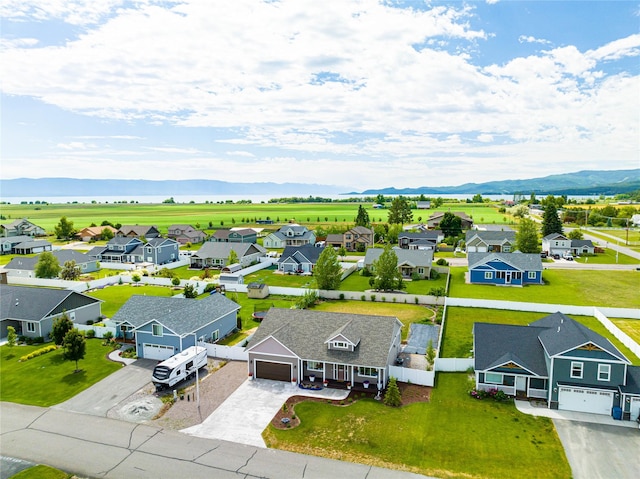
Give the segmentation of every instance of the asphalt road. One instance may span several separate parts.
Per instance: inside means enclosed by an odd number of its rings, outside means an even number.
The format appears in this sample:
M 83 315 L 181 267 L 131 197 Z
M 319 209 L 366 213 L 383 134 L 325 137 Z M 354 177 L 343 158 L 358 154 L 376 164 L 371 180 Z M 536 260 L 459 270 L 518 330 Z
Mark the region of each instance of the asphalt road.
M 229 479 L 251 478 L 292 479 L 349 478 L 360 479 L 394 479 L 425 478 L 420 475 L 281 451 L 242 445 L 225 441 L 192 437 L 172 430 L 55 409 L 50 409 L 3 402 L 0 406 L 0 432 L 3 456 L 25 459 L 55 467 L 85 477 L 100 478 L 173 479 L 177 477 Z

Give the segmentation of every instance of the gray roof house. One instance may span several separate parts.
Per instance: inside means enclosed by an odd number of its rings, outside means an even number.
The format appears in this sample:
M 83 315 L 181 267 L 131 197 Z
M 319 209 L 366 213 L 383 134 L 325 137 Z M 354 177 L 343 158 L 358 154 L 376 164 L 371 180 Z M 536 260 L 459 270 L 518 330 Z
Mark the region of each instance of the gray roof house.
M 557 233 L 552 233 L 542 238 L 542 251 L 546 252 L 550 255 L 559 255 L 561 256 L 567 253 L 571 252 L 571 246 L 572 240 L 561 234 Z
M 271 308 L 251 340 L 247 350 L 249 358 L 249 372 L 256 378 L 298 382 L 310 380 L 327 381 L 330 387 L 344 388 L 349 383 L 360 386 L 377 385 L 381 390 L 389 381 L 389 366 L 393 364 L 399 352 L 402 323 L 394 317 Z
M 480 323 L 474 323 L 474 365 L 477 390 L 499 389 L 512 396 L 546 399 L 548 408 L 608 415 L 615 414 L 614 408 L 618 408 L 622 418 L 635 420 L 640 414 L 640 367 L 632 366 L 629 360 L 606 338 L 562 313 L 556 312 L 526 326 Z
M 238 261 L 242 267 L 246 267 L 259 260 L 259 258 L 266 255 L 266 250 L 262 246 L 252 243 L 211 242 L 205 242 L 196 253 L 191 256 L 191 268 L 205 268 L 209 267 L 218 268 L 223 268 L 227 266 L 229 255 L 232 250 L 238 255 Z
M 437 245 L 444 240 L 444 235 L 441 230 L 421 230 L 423 231 L 405 232 L 398 233 L 398 246 L 403 249 L 430 249 L 437 250 Z
M 138 295 L 132 296 L 111 319 L 118 324 L 117 337 L 135 341 L 138 356 L 149 359 L 164 360 L 191 346 L 197 342 L 215 342 L 233 332 L 237 327 L 237 311 L 241 308 L 238 304 L 221 294 L 215 293 L 200 300 L 181 298 L 144 296 Z
M 542 274 L 543 268 L 540 254 L 529 254 L 516 252 L 514 253 L 468 253 L 468 282 L 472 284 L 482 284 L 522 286 L 536 284 L 543 284 Z
M 168 233 L 167 237 L 177 241 L 179 244 L 194 243 L 201 243 L 206 239 L 206 235 L 203 231 L 195 229 L 191 225 L 183 224 L 174 224 L 168 227 Z
M 571 250 L 572 254 L 578 256 L 581 254 L 595 254 L 595 248 L 591 240 L 580 240 L 572 239 L 571 242 Z
M 398 269 L 404 279 L 411 279 L 415 272 L 421 279 L 429 279 L 434 255 L 433 249 L 403 249 L 396 247 L 391 248 L 398 258 Z M 381 248 L 369 248 L 365 255 L 364 262 L 364 266 L 373 271 L 374 263 L 381 255 L 385 250 Z
M 52 243 L 46 240 L 40 240 L 25 236 L 14 236 L 16 237 L 3 238 L 1 249 L 4 251 L 6 249 L 8 253 L 18 254 L 23 255 L 40 253 L 46 251 L 52 251 Z M 21 239 L 17 242 L 13 240 L 19 238 Z
M 156 226 L 152 225 L 122 225 L 118 232 L 116 236 L 122 236 L 134 238 L 141 238 L 143 237 L 148 240 L 149 239 L 155 238 L 160 236 L 160 231 Z
M 304 226 L 294 224 L 282 226 L 277 232 L 271 233 L 264 238 L 263 242 L 264 248 L 284 248 L 287 246 L 302 246 L 308 244 L 315 245 L 316 237 L 315 233 Z
M 13 326 L 18 334 L 27 337 L 42 337 L 47 339 L 52 328 L 53 320 L 59 317 L 64 313 L 74 322 L 84 325 L 88 320 L 97 321 L 101 316 L 101 301 L 81 293 L 68 290 L 35 287 L 0 285 L 0 338 L 6 338 L 8 326 Z
M 278 260 L 277 266 L 279 272 L 292 274 L 311 274 L 313 271 L 320 255 L 324 249 L 323 247 L 316 247 L 312 245 L 305 245 L 303 246 L 287 246 Z
M 72 250 L 58 250 L 50 252 L 57 259 L 60 266 L 63 266 L 66 261 L 75 261 L 76 265 L 80 270 L 81 274 L 94 272 L 99 270 L 98 260 L 93 256 Z M 39 260 L 39 255 L 31 257 L 15 257 L 4 267 L 9 276 L 35 277 L 35 267 Z
M 8 237 L 13 236 L 28 236 L 32 237 L 37 236 L 45 236 L 46 232 L 45 229 L 31 222 L 27 218 L 17 219 L 9 223 L 0 223 L 0 236 Z
M 516 246 L 516 236 L 515 231 L 511 230 L 505 231 L 488 231 L 470 230 L 466 232 L 465 241 L 467 253 L 478 252 L 485 252 L 508 253 L 514 251 Z

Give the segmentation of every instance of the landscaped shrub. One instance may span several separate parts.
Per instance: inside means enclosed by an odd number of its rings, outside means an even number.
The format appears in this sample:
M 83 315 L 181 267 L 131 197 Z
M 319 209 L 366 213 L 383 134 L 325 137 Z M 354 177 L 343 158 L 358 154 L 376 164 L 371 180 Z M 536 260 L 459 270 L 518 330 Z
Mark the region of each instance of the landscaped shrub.
M 344 293 L 340 293 L 339 298 L 340 300 L 344 300 L 345 298 L 345 297 Z
M 91 329 L 86 331 L 86 338 L 87 338 L 91 339 L 95 337 L 95 330 Z
M 371 301 L 374 302 L 375 302 L 376 298 L 376 295 L 371 295 Z
M 433 269 L 430 272 L 430 277 L 432 280 L 436 280 L 440 277 L 440 273 L 437 270 Z
M 86 321 L 86 324 L 89 325 L 93 325 L 94 321 L 90 319 Z
M 110 331 L 104 332 L 103 339 L 108 340 L 112 339 L 113 337 L 113 333 Z
M 208 283 L 205 287 L 203 291 L 205 293 L 209 293 L 215 290 L 217 285 L 213 283 Z
M 448 266 L 448 262 L 443 258 L 439 258 L 436 262 L 437 265 L 442 266 Z
M 362 301 L 366 301 L 366 295 L 362 294 L 364 295 L 361 295 L 361 299 Z
M 474 398 L 479 399 L 491 398 L 499 402 L 509 399 L 505 392 L 495 388 L 487 390 L 478 390 L 474 388 L 468 393 Z
M 43 348 L 41 348 L 21 357 L 20 357 L 19 361 L 23 362 L 24 361 L 31 359 L 55 350 L 57 349 L 57 345 L 50 345 Z

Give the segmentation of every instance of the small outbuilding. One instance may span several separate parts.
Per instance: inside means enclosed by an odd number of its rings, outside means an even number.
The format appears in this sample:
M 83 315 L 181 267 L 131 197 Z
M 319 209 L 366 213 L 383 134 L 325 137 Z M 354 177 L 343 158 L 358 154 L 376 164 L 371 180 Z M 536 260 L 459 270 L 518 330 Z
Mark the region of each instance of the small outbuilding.
M 270 293 L 268 285 L 263 283 L 253 282 L 247 286 L 247 292 L 248 298 L 255 299 L 262 299 L 268 297 Z

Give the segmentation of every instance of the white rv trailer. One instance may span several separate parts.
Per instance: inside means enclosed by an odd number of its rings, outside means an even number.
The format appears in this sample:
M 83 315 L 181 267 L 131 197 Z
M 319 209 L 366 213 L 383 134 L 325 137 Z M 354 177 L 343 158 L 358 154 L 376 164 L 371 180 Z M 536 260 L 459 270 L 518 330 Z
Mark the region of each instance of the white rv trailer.
M 197 346 L 192 346 L 158 364 L 154 369 L 153 374 L 153 383 L 157 390 L 173 386 L 181 381 L 195 376 L 197 370 L 207 365 L 207 351 L 205 347 Z

